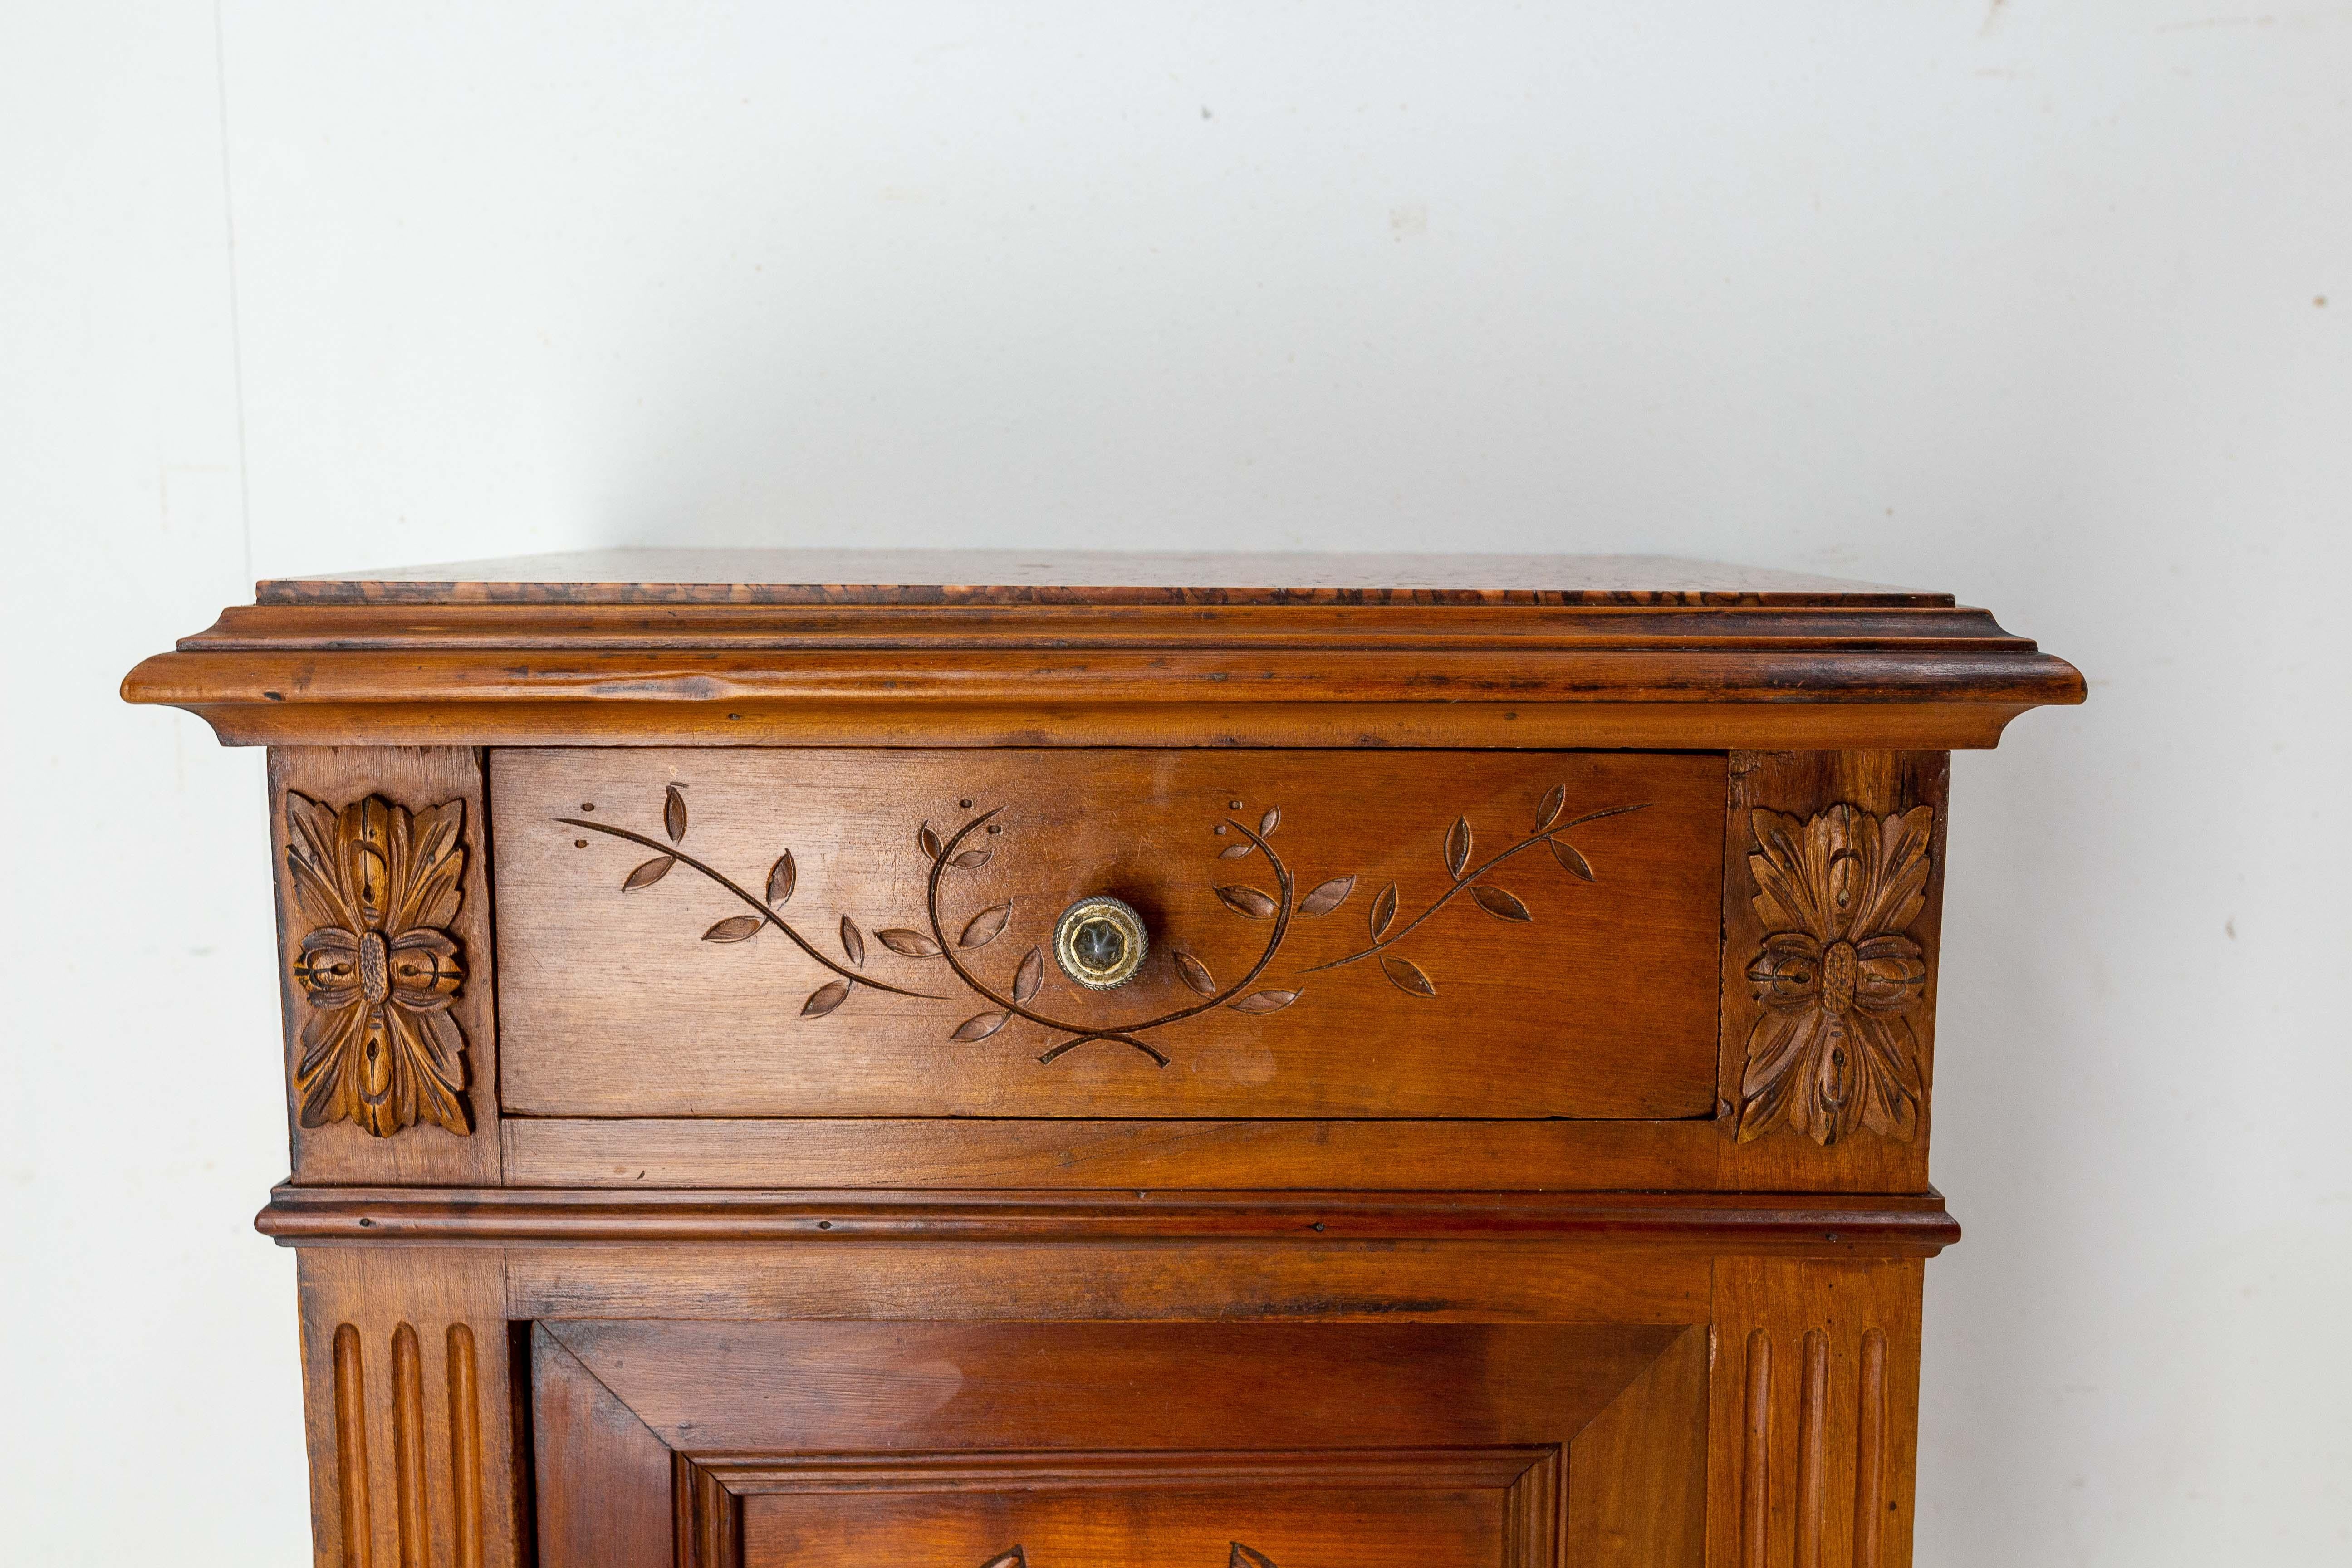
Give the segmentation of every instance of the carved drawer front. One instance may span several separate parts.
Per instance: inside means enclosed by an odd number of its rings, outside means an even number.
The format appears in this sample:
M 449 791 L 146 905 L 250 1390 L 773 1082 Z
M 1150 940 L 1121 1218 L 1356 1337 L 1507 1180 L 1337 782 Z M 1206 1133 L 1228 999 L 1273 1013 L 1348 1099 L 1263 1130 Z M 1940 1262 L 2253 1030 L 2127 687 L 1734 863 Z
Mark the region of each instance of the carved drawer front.
M 491 760 L 502 1108 L 522 1115 L 1665 1118 L 1707 1115 L 1715 1104 L 1726 763 L 1721 755 L 1516 752 L 851 751 L 728 750 L 497 751 Z
M 534 1331 L 533 1410 L 541 1568 L 898 1564 L 904 1568 L 1542 1568 L 1604 1562 L 1696 1568 L 1704 1548 L 1706 1378 L 1705 1330 L 1645 1326 L 699 1323 L 543 1323 Z

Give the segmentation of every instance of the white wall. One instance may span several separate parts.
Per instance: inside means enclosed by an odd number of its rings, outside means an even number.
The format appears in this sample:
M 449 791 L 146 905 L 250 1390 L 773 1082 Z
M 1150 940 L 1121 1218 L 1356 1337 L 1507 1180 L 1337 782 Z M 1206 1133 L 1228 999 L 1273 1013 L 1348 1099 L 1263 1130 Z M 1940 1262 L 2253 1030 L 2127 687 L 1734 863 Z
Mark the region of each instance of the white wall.
M 120 673 L 270 574 L 614 542 L 947 542 L 1668 551 L 1950 588 L 2084 668 L 2091 705 L 2037 716 L 1956 767 L 1936 1168 L 1969 1238 L 1930 1268 L 1919 1560 L 1924 1564 L 2302 1564 L 2347 1560 L 2352 1205 L 2346 984 L 2347 502 L 2352 485 L 2352 8 L 2241 10 L 2177 0 L 1426 5 L 331 5 L 0 4 L 0 515 L 7 524 L 5 1046 L 0 1048 L 0 1508 L 12 1562 L 290 1564 L 307 1550 L 289 1260 L 246 1227 L 283 1163 L 259 755 L 217 751 L 196 721 L 114 702 Z

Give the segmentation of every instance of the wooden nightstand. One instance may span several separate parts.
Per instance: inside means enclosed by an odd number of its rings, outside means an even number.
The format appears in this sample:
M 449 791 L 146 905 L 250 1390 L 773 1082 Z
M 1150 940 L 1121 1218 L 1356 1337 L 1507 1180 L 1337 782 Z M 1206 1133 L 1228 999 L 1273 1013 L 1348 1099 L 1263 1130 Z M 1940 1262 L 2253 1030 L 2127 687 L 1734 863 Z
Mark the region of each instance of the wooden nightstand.
M 1073 556 L 636 552 L 278 583 L 128 678 L 126 696 L 199 712 L 227 743 L 269 746 L 294 1169 L 258 1225 L 299 1249 L 317 1560 L 322 1564 L 1334 1568 L 1450 1564 L 1896 1565 L 1909 1562 L 1922 1260 L 1958 1237 L 1927 1170 L 1948 752 L 1990 745 L 2017 713 L 2083 698 L 2076 671 L 1944 595 L 1647 558 Z

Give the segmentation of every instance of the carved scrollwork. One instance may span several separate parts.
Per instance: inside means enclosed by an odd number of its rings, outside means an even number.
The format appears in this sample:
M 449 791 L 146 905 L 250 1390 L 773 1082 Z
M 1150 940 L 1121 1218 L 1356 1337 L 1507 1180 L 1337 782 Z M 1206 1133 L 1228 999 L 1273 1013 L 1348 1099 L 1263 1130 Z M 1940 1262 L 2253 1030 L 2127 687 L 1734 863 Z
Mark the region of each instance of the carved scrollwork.
M 310 1010 L 300 1033 L 295 1079 L 300 1125 L 313 1128 L 345 1120 L 381 1138 L 424 1120 L 463 1135 L 471 1129 L 463 1032 L 449 1013 L 465 976 L 462 950 L 448 929 L 461 906 L 463 801 L 452 801 L 414 813 L 374 795 L 336 809 L 298 793 L 287 793 L 287 861 L 296 904 L 310 924 L 290 962 L 290 974 Z
M 1760 808 L 1751 813 L 1753 904 L 1765 933 L 1746 973 L 1762 1010 L 1749 1032 L 1738 1137 L 1746 1142 L 1784 1126 L 1827 1146 L 1863 1128 L 1902 1142 L 1913 1139 L 1925 1090 L 1912 1016 L 1925 997 L 1926 951 L 1906 932 L 1925 906 L 1934 808 L 1924 805 L 1883 818 L 1842 803 L 1809 819 Z

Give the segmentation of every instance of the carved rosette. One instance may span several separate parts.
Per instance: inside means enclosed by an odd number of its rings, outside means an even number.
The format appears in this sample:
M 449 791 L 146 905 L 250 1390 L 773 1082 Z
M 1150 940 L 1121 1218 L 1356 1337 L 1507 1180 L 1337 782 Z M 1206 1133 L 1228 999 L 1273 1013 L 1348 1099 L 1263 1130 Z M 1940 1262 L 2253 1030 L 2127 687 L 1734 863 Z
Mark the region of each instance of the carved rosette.
M 1785 1126 L 1826 1146 L 1863 1128 L 1899 1141 L 1912 1140 L 1925 1090 L 1911 1016 L 1925 998 L 1926 952 L 1906 931 L 1923 910 L 1934 808 L 1925 805 L 1882 818 L 1842 803 L 1809 819 L 1760 808 L 1750 815 L 1757 850 L 1748 859 L 1757 889 L 1752 903 L 1766 933 L 1746 973 L 1762 1009 L 1749 1034 L 1738 1138 L 1745 1142 Z
M 291 975 L 310 1009 L 300 1033 L 295 1083 L 301 1125 L 313 1128 L 345 1120 L 381 1138 L 424 1120 L 461 1134 L 470 1131 L 463 1033 L 449 1013 L 465 974 L 458 943 L 448 930 L 461 901 L 463 801 L 452 801 L 415 813 L 373 795 L 337 810 L 298 793 L 287 793 L 287 861 L 297 905 L 309 924 L 291 960 Z

